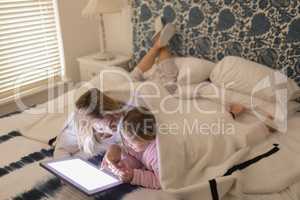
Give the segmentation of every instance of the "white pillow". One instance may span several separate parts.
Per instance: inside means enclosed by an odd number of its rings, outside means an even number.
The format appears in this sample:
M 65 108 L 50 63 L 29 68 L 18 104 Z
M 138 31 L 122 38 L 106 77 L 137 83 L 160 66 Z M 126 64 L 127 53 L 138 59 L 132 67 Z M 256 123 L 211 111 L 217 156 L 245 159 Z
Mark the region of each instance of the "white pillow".
M 215 66 L 215 63 L 202 59 L 191 57 L 177 57 L 179 58 L 175 58 L 175 63 L 178 67 L 179 71 L 177 79 L 177 82 L 181 85 L 186 85 L 195 84 L 199 83 L 208 79 L 211 72 Z
M 202 88 L 206 88 L 208 87 L 206 86 L 211 84 L 211 82 L 205 81 L 199 84 L 181 85 L 179 85 L 177 89 L 173 95 L 176 98 L 180 99 L 184 99 L 188 100 L 200 98 L 202 97 L 201 94 Z
M 278 71 L 257 63 L 240 58 L 241 57 L 228 56 L 223 59 L 217 64 L 213 70 L 210 75 L 210 80 L 216 85 L 220 87 L 225 87 L 232 90 L 245 94 L 250 95 L 255 94 L 252 96 L 259 98 L 272 102 L 276 102 L 276 92 L 283 88 L 287 88 L 287 96 L 288 100 L 292 100 L 299 97 L 299 93 L 300 89 L 296 83 L 291 79 L 286 77 L 285 75 Z

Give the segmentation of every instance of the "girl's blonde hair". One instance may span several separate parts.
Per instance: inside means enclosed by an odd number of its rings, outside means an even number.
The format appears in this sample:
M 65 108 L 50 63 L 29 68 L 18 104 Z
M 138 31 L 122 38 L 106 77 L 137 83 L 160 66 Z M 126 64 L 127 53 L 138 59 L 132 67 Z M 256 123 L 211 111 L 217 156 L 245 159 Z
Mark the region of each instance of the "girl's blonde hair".
M 77 133 L 77 140 L 79 147 L 82 151 L 91 155 L 95 154 L 95 148 L 97 141 L 94 135 L 95 131 L 93 127 L 95 119 L 100 119 L 105 117 L 105 115 L 120 112 L 123 105 L 124 104 L 111 98 L 106 95 L 95 88 L 88 91 L 81 96 L 75 103 L 76 109 L 74 119 L 75 129 Z

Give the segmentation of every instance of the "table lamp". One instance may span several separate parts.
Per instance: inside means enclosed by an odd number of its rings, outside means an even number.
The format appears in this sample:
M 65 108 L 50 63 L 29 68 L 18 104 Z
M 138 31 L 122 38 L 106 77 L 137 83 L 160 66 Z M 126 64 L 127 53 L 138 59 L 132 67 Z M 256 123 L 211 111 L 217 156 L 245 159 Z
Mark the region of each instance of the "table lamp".
M 100 53 L 96 54 L 94 58 L 98 60 L 110 60 L 114 59 L 114 55 L 108 52 L 107 51 L 106 36 L 105 31 L 105 27 L 104 23 L 103 14 L 113 13 L 120 12 L 122 9 L 122 4 L 123 6 L 122 0 L 89 0 L 89 1 L 85 8 L 83 9 L 82 14 L 85 17 L 93 19 L 96 19 L 100 21 L 99 26 L 100 49 Z

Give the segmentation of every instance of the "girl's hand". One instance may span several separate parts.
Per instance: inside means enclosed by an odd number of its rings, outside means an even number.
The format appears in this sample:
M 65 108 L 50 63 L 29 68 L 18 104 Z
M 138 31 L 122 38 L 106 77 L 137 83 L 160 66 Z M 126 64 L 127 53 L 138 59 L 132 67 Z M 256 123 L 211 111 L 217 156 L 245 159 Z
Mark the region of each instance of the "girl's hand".
M 117 165 L 117 164 L 121 159 L 121 149 L 119 145 L 110 145 L 106 152 L 102 162 L 100 166 L 101 169 L 108 168 L 113 169 L 111 168 Z
M 118 165 L 117 173 L 116 175 L 125 183 L 130 183 L 132 181 L 134 173 L 133 174 L 133 169 L 121 162 Z
M 109 165 L 106 158 L 106 154 L 103 158 L 103 159 L 100 164 L 100 169 L 107 169 Z
M 100 169 L 104 169 L 115 170 L 113 169 L 117 168 L 117 163 L 114 163 L 110 161 L 107 157 L 107 155 L 106 153 L 101 163 L 100 164 Z

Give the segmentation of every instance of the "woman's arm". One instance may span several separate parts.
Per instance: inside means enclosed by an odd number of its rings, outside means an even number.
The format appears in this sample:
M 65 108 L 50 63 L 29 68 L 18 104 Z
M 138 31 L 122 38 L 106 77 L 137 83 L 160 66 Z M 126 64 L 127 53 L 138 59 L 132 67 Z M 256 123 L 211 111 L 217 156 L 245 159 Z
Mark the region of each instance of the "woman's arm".
M 57 139 L 57 142 L 55 148 L 54 154 L 54 158 L 58 158 L 67 157 L 71 156 L 80 151 L 77 141 L 77 137 L 76 132 L 73 125 L 73 120 L 71 120 L 65 127 L 60 134 Z

